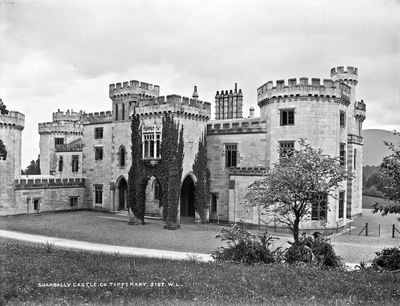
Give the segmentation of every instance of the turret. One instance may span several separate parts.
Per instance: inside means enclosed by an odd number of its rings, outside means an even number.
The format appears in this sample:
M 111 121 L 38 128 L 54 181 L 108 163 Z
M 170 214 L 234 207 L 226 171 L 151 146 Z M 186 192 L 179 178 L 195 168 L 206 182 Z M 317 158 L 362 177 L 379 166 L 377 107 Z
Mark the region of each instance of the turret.
M 358 69 L 354 67 L 348 66 L 346 71 L 343 66 L 339 66 L 339 67 L 331 69 L 331 79 L 334 81 L 340 81 L 347 85 L 351 87 L 351 95 L 350 99 L 353 103 L 356 99 L 356 86 L 358 82 Z

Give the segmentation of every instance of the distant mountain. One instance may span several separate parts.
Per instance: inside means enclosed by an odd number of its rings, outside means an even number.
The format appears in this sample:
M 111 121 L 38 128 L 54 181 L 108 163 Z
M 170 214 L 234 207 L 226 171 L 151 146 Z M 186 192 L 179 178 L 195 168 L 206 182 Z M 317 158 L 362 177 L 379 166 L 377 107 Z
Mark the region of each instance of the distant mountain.
M 392 153 L 383 142 L 384 141 L 391 142 L 400 145 L 400 136 L 393 135 L 393 132 L 391 131 L 376 129 L 368 129 L 363 131 L 363 140 L 364 144 L 363 153 L 363 166 L 369 165 L 372 166 L 377 166 L 381 163 L 383 158 Z

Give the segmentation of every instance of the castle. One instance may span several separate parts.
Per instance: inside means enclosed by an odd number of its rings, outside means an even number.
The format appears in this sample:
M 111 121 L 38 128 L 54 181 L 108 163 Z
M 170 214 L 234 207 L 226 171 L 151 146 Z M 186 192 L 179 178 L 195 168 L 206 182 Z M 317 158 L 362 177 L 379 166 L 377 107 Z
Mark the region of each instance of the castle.
M 2 191 L 0 202 L 0 215 L 5 215 L 59 210 L 88 209 L 114 212 L 127 210 L 128 173 L 131 163 L 131 115 L 138 115 L 142 123 L 143 159 L 154 160 L 161 158 L 159 150 L 161 141 L 162 119 L 165 113 L 171 113 L 179 124 L 184 126 L 184 154 L 179 217 L 199 219 L 193 204 L 197 178 L 193 175 L 192 165 L 202 137 L 206 133 L 208 167 L 211 173 L 209 219 L 230 222 L 241 220 L 249 223 L 258 224 L 262 218 L 257 209 L 246 210 L 242 202 L 247 186 L 262 176 L 266 169 L 278 160 L 280 152 L 296 148 L 300 139 L 305 138 L 311 146 L 323 149 L 324 153 L 340 157 L 343 165 L 356 176 L 343 184 L 337 189 L 338 199 L 327 197 L 328 210 L 326 217 L 313 210 L 310 221 L 301 224 L 302 229 L 322 229 L 320 219 L 326 218 L 325 230 L 334 229 L 345 226 L 348 219 L 361 214 L 363 140 L 362 135 L 362 123 L 365 119 L 366 107 L 363 101 L 356 101 L 356 87 L 358 80 L 358 69 L 351 67 L 331 68 L 330 79 L 304 78 L 273 81 L 265 83 L 257 89 L 257 100 L 260 111 L 260 117 L 254 117 L 254 107 L 250 107 L 249 118 L 243 118 L 243 92 L 235 85 L 235 89 L 217 91 L 215 98 L 215 119 L 211 121 L 211 103 L 199 100 L 196 85 L 191 99 L 177 95 L 160 96 L 160 86 L 134 81 L 112 84 L 109 88 L 109 97 L 112 102 L 112 111 L 86 114 L 82 111 L 54 112 L 52 122 L 39 123 L 41 177 L 24 179 L 20 177 L 21 159 L 21 134 L 24 127 L 24 115 L 14 111 L 0 117 L 0 136 L 10 153 L 6 161 L 0 161 L 1 171 L 0 184 Z M 160 216 L 160 208 L 157 181 L 151 178 L 146 189 L 146 214 Z

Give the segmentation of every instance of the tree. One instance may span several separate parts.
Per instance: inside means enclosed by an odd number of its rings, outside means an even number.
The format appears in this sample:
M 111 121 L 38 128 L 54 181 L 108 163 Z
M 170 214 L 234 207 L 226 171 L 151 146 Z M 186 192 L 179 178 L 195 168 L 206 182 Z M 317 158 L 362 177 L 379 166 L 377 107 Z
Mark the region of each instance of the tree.
M 39 175 L 41 174 L 40 169 L 40 156 L 38 156 L 37 160 L 32 160 L 25 170 L 23 174 L 26 175 Z
M 5 115 L 9 113 L 10 112 L 6 109 L 6 105 L 3 103 L 1 97 L 0 99 L 0 113 L 1 115 Z
M 310 219 L 312 209 L 320 209 L 320 216 L 326 216 L 326 211 L 329 207 L 318 206 L 321 197 L 328 196 L 337 198 L 335 191 L 340 184 L 353 176 L 349 173 L 341 166 L 339 157 L 331 157 L 323 153 L 321 149 L 315 150 L 302 139 L 300 142 L 300 150 L 295 149 L 283 154 L 278 162 L 274 164 L 272 169 L 269 169 L 262 179 L 256 181 L 248 187 L 248 192 L 245 197 L 245 203 L 250 206 L 262 208 L 265 209 L 263 213 L 274 217 L 278 221 L 288 226 L 292 232 L 295 242 L 299 242 L 299 226 L 301 221 L 306 221 Z
M 390 201 L 395 204 L 390 206 L 385 206 L 375 202 L 373 211 L 374 213 L 381 212 L 383 216 L 390 214 L 400 214 L 400 147 L 397 147 L 392 143 L 385 141 L 385 144 L 393 153 L 383 158 L 383 160 L 379 168 L 382 173 L 381 177 L 386 180 L 387 184 L 384 193 L 384 200 Z M 394 130 L 394 135 L 400 135 L 400 133 Z M 400 222 L 400 217 L 398 219 Z

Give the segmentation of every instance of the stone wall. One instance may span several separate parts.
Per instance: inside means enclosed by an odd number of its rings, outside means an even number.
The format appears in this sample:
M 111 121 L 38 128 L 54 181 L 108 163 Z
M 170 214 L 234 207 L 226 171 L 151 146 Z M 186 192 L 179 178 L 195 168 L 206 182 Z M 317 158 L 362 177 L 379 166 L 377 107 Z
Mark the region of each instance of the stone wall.
M 5 146 L 7 151 L 7 156 L 6 160 L 0 160 L 0 215 L 11 209 L 15 206 L 14 189 L 14 180 L 19 178 L 21 175 L 21 156 L 22 134 L 24 127 L 25 116 L 19 112 L 11 111 L 6 115 L 0 115 L 0 138 Z
M 207 140 L 208 158 L 209 167 L 211 174 L 211 181 L 210 192 L 218 197 L 218 202 L 217 212 L 209 214 L 211 219 L 217 219 L 234 221 L 234 211 L 231 206 L 234 200 L 230 194 L 230 185 L 232 180 L 230 173 L 235 169 L 231 169 L 226 166 L 226 144 L 236 144 L 238 153 L 237 164 L 238 168 L 265 168 L 266 164 L 265 158 L 266 130 L 258 119 L 253 117 L 252 122 L 260 122 L 252 129 L 250 123 L 247 129 L 248 120 L 243 119 L 239 120 L 228 120 L 210 121 L 207 128 L 208 132 Z M 236 128 L 236 132 L 231 132 L 225 133 L 224 125 L 231 125 L 238 122 L 240 128 L 243 124 L 243 129 Z M 234 184 L 238 190 L 243 190 L 242 181 Z M 246 180 L 245 184 L 250 182 Z
M 110 189 L 112 181 L 111 171 L 112 157 L 112 131 L 113 125 L 110 121 L 109 123 L 94 123 L 84 124 L 84 134 L 85 146 L 83 149 L 83 161 L 82 174 L 86 179 L 85 208 L 108 211 L 112 210 L 113 199 L 113 195 Z M 95 203 L 95 186 L 98 186 L 102 188 L 102 196 L 101 203 Z M 95 128 L 103 128 L 103 137 L 95 139 Z M 102 148 L 103 152 L 102 159 L 96 160 L 95 156 L 96 152 L 96 148 Z

